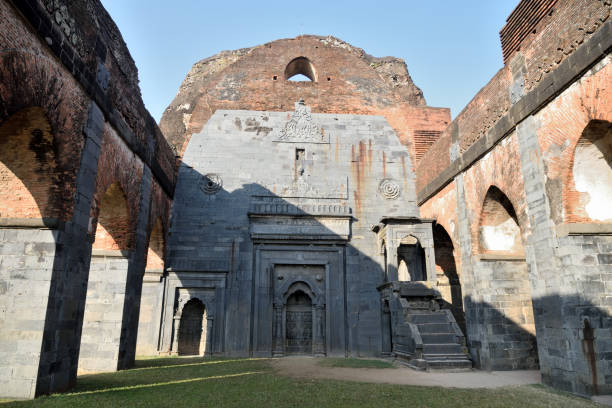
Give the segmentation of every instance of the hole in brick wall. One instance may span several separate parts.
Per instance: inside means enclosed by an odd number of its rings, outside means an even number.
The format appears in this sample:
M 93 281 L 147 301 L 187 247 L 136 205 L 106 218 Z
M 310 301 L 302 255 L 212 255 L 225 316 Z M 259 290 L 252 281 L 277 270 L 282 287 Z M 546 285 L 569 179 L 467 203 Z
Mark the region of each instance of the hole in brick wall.
M 316 71 L 313 65 L 310 60 L 305 57 L 299 57 L 292 60 L 287 66 L 285 70 L 285 79 L 292 81 L 306 82 L 310 81 L 312 82 L 316 82 Z
M 517 217 L 513 205 L 504 193 L 495 186 L 491 186 L 487 192 L 482 208 L 480 219 L 480 246 L 482 251 L 507 251 L 518 254 L 523 252 L 523 246 L 521 237 L 521 233 Z
M 277 75 L 274 75 L 273 78 L 273 80 L 277 80 Z
M 327 81 L 331 81 L 331 77 L 327 77 Z
M 575 150 L 572 173 L 576 191 L 583 193 L 578 205 L 582 206 L 588 218 L 598 221 L 612 221 L 612 213 L 609 206 L 612 201 L 612 123 L 607 121 L 593 120 L 586 126 L 581 137 L 578 142 Z

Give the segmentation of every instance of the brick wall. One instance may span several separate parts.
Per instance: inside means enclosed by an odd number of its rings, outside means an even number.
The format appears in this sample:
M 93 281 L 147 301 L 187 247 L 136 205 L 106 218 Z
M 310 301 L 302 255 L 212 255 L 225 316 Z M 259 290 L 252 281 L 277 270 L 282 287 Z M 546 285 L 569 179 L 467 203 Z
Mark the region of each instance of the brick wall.
M 395 58 L 377 58 L 369 56 L 362 50 L 333 37 L 301 36 L 296 38 L 280 40 L 252 48 L 225 52 L 196 63 L 182 84 L 177 96 L 164 113 L 160 126 L 166 136 L 182 155 L 191 135 L 200 131 L 212 114 L 218 109 L 237 109 L 267 111 L 291 111 L 295 102 L 302 98 L 312 107 L 313 113 L 349 113 L 385 116 L 402 141 L 411 151 L 413 160 L 417 154 L 414 144 L 414 130 L 440 132 L 447 126 L 450 120 L 449 109 L 427 107 L 421 91 L 413 84 L 404 62 Z M 294 82 L 284 79 L 286 65 L 296 57 L 307 57 L 316 70 L 316 82 Z M 436 137 L 421 138 L 419 139 L 418 156 Z

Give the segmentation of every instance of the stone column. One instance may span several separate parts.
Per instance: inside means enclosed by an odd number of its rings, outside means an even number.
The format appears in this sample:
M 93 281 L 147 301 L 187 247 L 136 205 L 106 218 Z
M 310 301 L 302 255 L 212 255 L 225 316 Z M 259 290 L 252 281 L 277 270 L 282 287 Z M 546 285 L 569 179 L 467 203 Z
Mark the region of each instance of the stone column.
M 205 352 L 205 356 L 212 356 L 213 352 L 212 335 L 213 328 L 214 316 L 207 316 L 206 326 L 206 330 L 205 337 L 206 335 Z
M 316 356 L 325 356 L 325 346 L 324 342 L 325 336 L 324 337 L 325 327 L 324 313 L 325 305 L 316 305 L 312 308 L 314 309 L 313 330 L 314 343 L 313 346 L 313 354 Z
M 181 317 L 182 316 L 178 315 L 174 317 L 173 324 L 173 339 L 172 346 L 170 352 L 171 355 L 177 355 L 178 353 L 178 342 L 179 330 Z
M 273 341 L 274 345 L 272 354 L 275 356 L 284 356 L 284 340 L 282 330 L 282 304 L 274 304 L 274 316 L 273 337 Z

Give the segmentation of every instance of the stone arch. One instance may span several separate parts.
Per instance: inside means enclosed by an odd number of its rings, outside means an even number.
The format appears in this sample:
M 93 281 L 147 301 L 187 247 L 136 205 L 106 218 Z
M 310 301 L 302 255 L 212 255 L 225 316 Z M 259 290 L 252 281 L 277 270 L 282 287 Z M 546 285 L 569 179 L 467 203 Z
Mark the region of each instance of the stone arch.
M 128 250 L 132 249 L 132 233 L 131 228 L 132 224 L 126 196 L 125 192 L 118 182 L 113 182 L 106 190 L 101 199 L 97 220 L 97 223 L 93 245 L 93 250 Z
M 164 264 L 165 238 L 165 233 L 163 224 L 159 216 L 155 221 L 149 237 L 149 242 L 147 254 L 146 270 L 163 270 Z
M 424 249 L 421 244 L 418 238 L 411 234 L 409 234 L 402 238 L 397 248 L 398 276 L 398 281 L 422 281 L 427 280 L 426 258 Z
M 125 338 L 121 333 L 125 323 L 124 303 L 131 300 L 126 297 L 129 267 L 132 248 L 132 226 L 127 198 L 119 182 L 112 182 L 101 196 L 99 207 L 93 207 L 97 215 L 87 289 L 78 368 L 79 373 L 89 373 L 101 371 L 115 371 L 120 367 L 120 348 Z M 103 342 L 98 341 L 101 336 L 106 340 Z
M 569 222 L 580 220 L 600 222 L 612 222 L 612 213 L 609 206 L 612 201 L 612 123 L 604 120 L 591 120 L 584 129 L 575 146 L 571 163 L 571 172 L 568 172 L 569 180 L 568 192 L 566 202 L 570 215 Z M 572 190 L 576 193 L 571 194 Z
M 295 58 L 288 63 L 285 69 L 284 75 L 286 80 L 296 80 L 294 78 L 299 75 L 306 77 L 302 80 L 306 81 L 309 80 L 313 82 L 317 82 L 317 76 L 315 67 L 309 59 L 303 56 Z
M 293 281 L 287 282 L 280 288 L 280 296 L 274 303 L 274 317 L 273 328 L 274 344 L 273 355 L 282 357 L 285 353 L 310 354 L 322 356 L 326 354 L 325 349 L 326 328 L 325 305 L 324 293 L 317 290 L 317 286 L 308 278 L 300 278 Z
M 313 350 L 313 315 L 314 295 L 308 286 L 302 282 L 296 282 L 285 295 L 285 351 L 291 354 L 302 353 L 311 354 Z
M 455 248 L 452 239 L 445 228 L 441 224 L 435 223 L 433 226 L 433 235 L 434 249 L 438 287 L 443 299 L 447 304 L 447 306 L 452 312 L 457 322 L 465 334 L 465 316 L 461 284 L 457 268 Z
M 479 220 L 479 247 L 481 253 L 494 252 L 503 252 L 520 255 L 524 253 L 521 231 L 515 209 L 508 197 L 497 187 L 493 185 L 489 187 L 484 199 Z
M 283 296 L 283 304 L 287 304 L 289 297 L 293 296 L 296 292 L 300 291 L 307 295 L 311 300 L 313 305 L 317 299 L 316 294 L 312 291 L 311 286 L 307 282 L 303 281 L 297 281 L 292 283 L 286 291 Z
M 180 312 L 180 320 L 179 329 L 177 334 L 178 338 L 178 344 L 177 351 L 179 355 L 203 355 L 206 347 L 206 308 L 204 303 L 198 298 L 192 298 L 184 304 Z
M 0 218 L 63 218 L 61 205 L 62 195 L 60 179 L 58 173 L 57 148 L 50 124 L 43 109 L 38 107 L 23 108 L 14 114 L 0 125 Z

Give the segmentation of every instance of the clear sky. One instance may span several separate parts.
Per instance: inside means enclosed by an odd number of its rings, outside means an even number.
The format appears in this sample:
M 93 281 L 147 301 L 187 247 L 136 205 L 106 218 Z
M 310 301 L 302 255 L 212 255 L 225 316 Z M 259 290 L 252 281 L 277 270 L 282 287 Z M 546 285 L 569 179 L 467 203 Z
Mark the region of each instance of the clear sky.
M 254 46 L 282 38 L 290 38 L 302 34 L 333 35 L 377 57 L 393 56 L 405 59 L 413 81 L 423 90 L 428 106 L 450 107 L 453 119 L 503 65 L 498 32 L 519 0 L 475 0 L 331 1 L 222 1 L 101 0 L 120 29 L 138 68 L 143 98 L 146 106 L 158 123 L 164 110 L 174 98 L 183 79 L 194 63 L 222 51 Z

